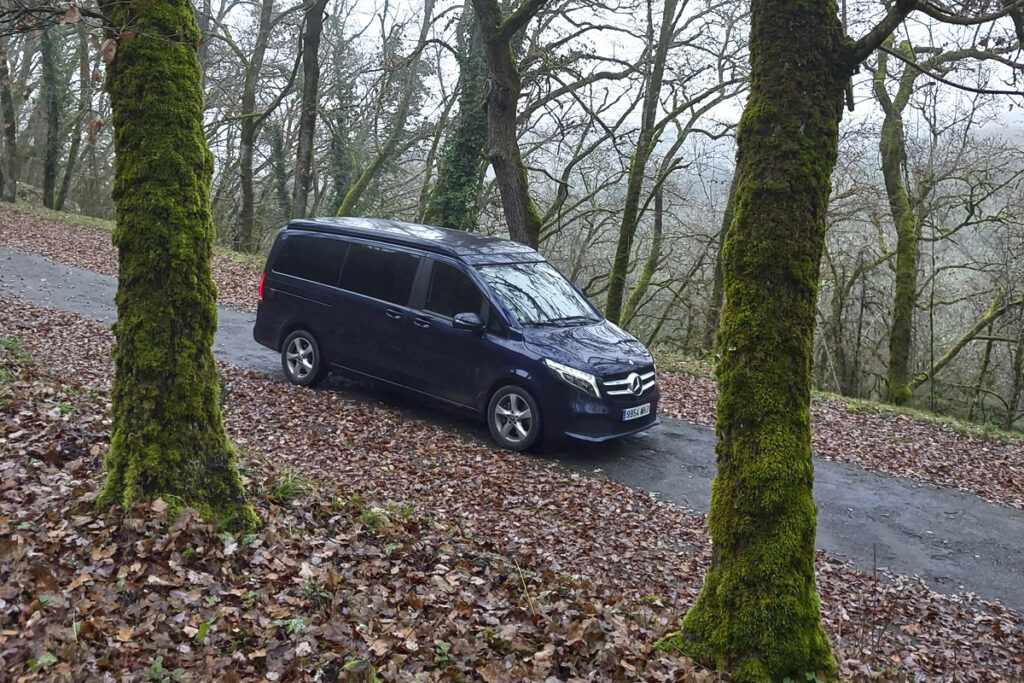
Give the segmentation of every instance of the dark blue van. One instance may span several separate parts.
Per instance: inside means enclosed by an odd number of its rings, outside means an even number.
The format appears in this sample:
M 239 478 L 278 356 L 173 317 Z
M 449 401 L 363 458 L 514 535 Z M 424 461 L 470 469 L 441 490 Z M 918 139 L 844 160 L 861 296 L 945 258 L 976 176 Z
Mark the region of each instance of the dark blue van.
M 652 356 L 640 342 L 604 318 L 579 290 L 532 248 L 506 240 L 470 233 L 386 220 L 357 218 L 297 219 L 281 230 L 268 257 L 261 283 L 254 337 L 259 343 L 281 353 L 284 372 L 292 383 L 311 387 L 330 370 L 381 381 L 485 416 L 492 436 L 502 447 L 524 451 L 546 437 L 563 435 L 598 442 L 641 431 L 657 423 L 658 390 Z

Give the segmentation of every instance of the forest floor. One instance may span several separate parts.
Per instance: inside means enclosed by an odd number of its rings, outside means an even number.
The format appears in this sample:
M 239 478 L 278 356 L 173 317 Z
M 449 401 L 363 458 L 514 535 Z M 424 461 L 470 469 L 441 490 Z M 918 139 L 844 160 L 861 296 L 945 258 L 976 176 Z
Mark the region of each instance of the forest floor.
M 226 425 L 239 449 L 248 491 L 266 527 L 238 539 L 186 516 L 169 525 L 161 518 L 165 505 L 109 515 L 92 512 L 109 435 L 110 332 L 94 322 L 9 298 L 0 298 L 0 558 L 0 661 L 12 677 L 127 677 L 148 680 L 218 677 L 331 680 L 372 663 L 384 679 L 516 680 L 709 678 L 686 660 L 650 651 L 650 642 L 676 626 L 697 593 L 710 556 L 704 518 L 609 481 L 569 473 L 555 464 L 492 449 L 338 392 L 309 392 L 224 364 Z M 943 596 L 906 577 L 876 578 L 819 552 L 818 578 L 824 621 L 846 679 L 1024 680 L 1024 621 L 1019 614 L 972 596 Z M 850 411 L 840 400 L 818 399 L 815 410 L 815 454 L 940 485 L 964 487 L 988 499 L 1020 509 L 1024 456 L 1019 442 L 981 439 L 935 422 L 877 412 Z M 108 274 L 117 273 L 108 233 L 9 213 L 0 210 L 0 243 Z M 714 384 L 704 376 L 663 373 L 664 412 L 705 424 L 713 419 Z M 251 308 L 258 266 L 218 255 L 214 265 L 223 303 Z

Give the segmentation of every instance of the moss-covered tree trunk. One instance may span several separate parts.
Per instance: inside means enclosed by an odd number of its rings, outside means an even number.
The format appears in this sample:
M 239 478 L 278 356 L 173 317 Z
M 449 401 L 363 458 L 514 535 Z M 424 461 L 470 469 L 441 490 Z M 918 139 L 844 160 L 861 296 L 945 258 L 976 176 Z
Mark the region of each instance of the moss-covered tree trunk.
M 888 54 L 880 50 L 878 67 L 873 80 L 874 94 L 885 115 L 881 131 L 879 146 L 884 183 L 897 236 L 896 245 L 896 271 L 892 321 L 889 337 L 889 360 L 887 370 L 887 400 L 898 405 L 906 404 L 912 394 L 909 385 L 910 359 L 914 310 L 917 298 L 917 256 L 918 224 L 911 206 L 911 199 L 903 180 L 906 152 L 902 114 L 909 101 L 917 71 L 908 67 L 905 71 L 896 98 L 890 98 L 885 88 Z M 914 52 L 906 41 L 900 48 L 910 61 L 914 59 Z
M 459 110 L 450 133 L 446 138 L 437 180 L 430 194 L 423 220 L 427 223 L 467 231 L 476 231 L 479 209 L 478 194 L 482 178 L 485 144 L 487 140 L 487 119 L 483 104 L 483 88 L 487 70 L 482 44 L 471 3 L 466 3 L 458 25 L 459 69 Z
M 907 162 L 907 152 L 902 114 L 908 105 L 918 79 L 924 73 L 946 73 L 955 62 L 969 58 L 981 60 L 998 57 L 997 52 L 963 49 L 930 55 L 917 68 L 906 66 L 899 78 L 896 93 L 891 98 L 886 88 L 889 55 L 884 50 L 878 52 L 878 65 L 873 78 L 874 95 L 884 113 L 879 146 L 883 176 L 892 219 L 896 230 L 896 269 L 892 321 L 889 333 L 889 360 L 887 370 L 887 400 L 898 405 L 906 404 L 910 399 L 913 387 L 911 383 L 911 356 L 913 340 L 913 320 L 917 299 L 918 243 L 926 209 L 925 202 L 933 186 L 925 179 L 919 180 L 915 189 L 908 188 L 904 180 Z M 907 62 L 917 62 L 917 53 L 909 40 L 903 40 L 897 48 Z M 920 51 L 924 54 L 934 53 L 936 48 L 927 47 Z M 890 49 L 895 41 L 885 41 Z
M 738 131 L 736 212 L 725 241 L 723 264 L 725 296 L 718 341 L 717 474 L 713 484 L 709 523 L 713 544 L 712 561 L 701 592 L 679 631 L 662 641 L 661 646 L 676 648 L 719 669 L 731 671 L 736 681 L 802 680 L 809 671 L 833 675 L 836 665 L 821 623 L 814 569 L 816 509 L 812 494 L 813 473 L 809 411 L 813 330 L 831 172 L 835 163 L 843 97 L 852 62 L 833 0 L 753 0 L 750 42 L 751 90 Z
M 517 109 L 522 90 L 521 79 L 513 56 L 512 43 L 513 37 L 542 7 L 544 0 L 527 0 L 506 18 L 498 0 L 472 0 L 477 19 L 477 25 L 483 41 L 488 73 L 484 89 L 488 127 L 488 154 L 498 186 L 510 238 L 533 247 L 538 247 L 542 219 L 530 195 L 526 170 L 518 143 Z
M 117 215 L 113 241 L 119 253 L 115 362 L 112 439 L 106 463 L 107 481 L 97 505 L 120 504 L 127 506 L 142 498 L 161 496 L 173 506 L 195 506 L 206 517 L 241 527 L 253 527 L 259 522 L 244 496 L 234 452 L 224 430 L 218 399 L 218 375 L 211 348 L 216 327 L 215 287 L 210 272 L 213 237 L 209 193 L 213 160 L 204 140 L 201 77 L 196 51 L 199 36 L 188 0 L 153 0 L 130 4 L 105 0 L 100 5 L 113 37 L 119 37 L 116 55 L 108 67 L 107 86 L 111 103 L 116 158 L 113 197 Z

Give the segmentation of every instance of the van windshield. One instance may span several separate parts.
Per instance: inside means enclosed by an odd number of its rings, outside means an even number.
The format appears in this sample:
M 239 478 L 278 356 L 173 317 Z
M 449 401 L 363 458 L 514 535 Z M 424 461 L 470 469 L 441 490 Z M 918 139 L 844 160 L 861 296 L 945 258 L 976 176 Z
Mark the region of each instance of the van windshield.
M 522 324 L 550 325 L 561 325 L 586 324 L 601 321 L 600 317 L 586 299 L 552 266 L 545 262 L 531 262 L 479 266 L 478 270 L 503 302 Z

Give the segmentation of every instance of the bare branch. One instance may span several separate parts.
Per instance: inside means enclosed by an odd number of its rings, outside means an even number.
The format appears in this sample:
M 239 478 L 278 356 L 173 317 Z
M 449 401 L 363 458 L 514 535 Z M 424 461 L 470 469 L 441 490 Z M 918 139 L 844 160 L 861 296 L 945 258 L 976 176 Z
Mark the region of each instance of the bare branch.
M 908 66 L 918 71 L 922 74 L 936 81 L 963 91 L 979 94 L 992 95 L 1024 96 L 1024 91 L 981 88 L 969 86 L 951 81 L 927 69 L 916 62 L 909 59 L 898 51 L 890 49 L 884 46 L 878 46 L 879 50 L 902 61 Z M 978 58 L 982 58 L 975 55 L 969 55 Z

